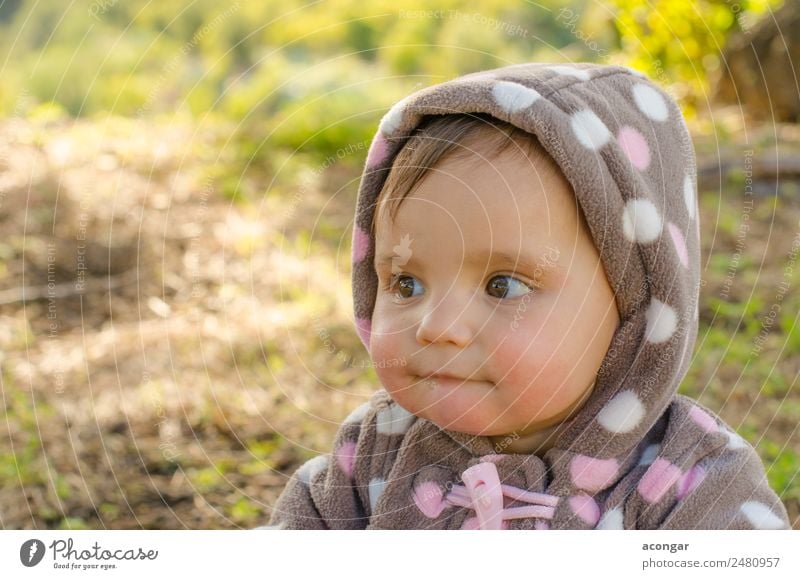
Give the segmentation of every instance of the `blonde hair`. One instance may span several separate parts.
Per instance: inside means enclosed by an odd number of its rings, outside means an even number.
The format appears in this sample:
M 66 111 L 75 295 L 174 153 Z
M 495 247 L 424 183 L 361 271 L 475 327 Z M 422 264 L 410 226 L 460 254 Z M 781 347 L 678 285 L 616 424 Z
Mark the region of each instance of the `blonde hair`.
M 387 205 L 392 221 L 403 201 L 424 178 L 429 170 L 448 157 L 466 157 L 470 152 L 470 146 L 478 142 L 488 148 L 487 158 L 494 158 L 515 143 L 532 162 L 541 161 L 546 170 L 560 174 L 560 168 L 544 149 L 536 136 L 513 125 L 484 113 L 459 113 L 426 116 L 414 130 L 396 156 L 389 173 L 377 197 L 370 231 L 375 237 L 375 225 L 383 211 L 383 207 Z

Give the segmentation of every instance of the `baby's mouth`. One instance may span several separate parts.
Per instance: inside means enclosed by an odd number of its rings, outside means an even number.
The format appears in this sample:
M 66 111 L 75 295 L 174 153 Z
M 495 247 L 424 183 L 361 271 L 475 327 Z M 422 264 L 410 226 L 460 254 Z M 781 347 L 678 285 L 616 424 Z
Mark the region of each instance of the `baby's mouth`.
M 420 383 L 427 386 L 431 390 L 435 389 L 436 387 L 449 385 L 456 386 L 470 381 L 472 380 L 446 375 L 432 375 L 428 376 L 418 376 Z
M 437 385 L 437 382 L 435 378 L 430 376 L 428 377 L 417 376 L 418 381 L 421 385 L 426 386 L 431 390 L 435 389 Z

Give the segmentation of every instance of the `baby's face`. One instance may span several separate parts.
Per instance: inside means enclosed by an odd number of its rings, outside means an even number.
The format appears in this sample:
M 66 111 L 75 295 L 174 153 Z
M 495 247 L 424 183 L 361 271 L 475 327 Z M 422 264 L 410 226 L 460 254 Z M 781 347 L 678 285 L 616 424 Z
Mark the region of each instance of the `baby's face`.
M 431 171 L 401 205 L 393 223 L 385 210 L 376 223 L 376 268 L 379 284 L 373 316 L 370 352 L 385 390 L 404 408 L 447 429 L 485 436 L 517 434 L 523 436 L 560 423 L 576 413 L 587 398 L 619 321 L 617 306 L 596 249 L 581 223 L 570 185 L 560 173 L 554 177 L 512 147 L 493 159 L 446 159 Z M 452 377 L 430 377 L 438 372 Z M 389 363 L 405 359 L 405 365 Z

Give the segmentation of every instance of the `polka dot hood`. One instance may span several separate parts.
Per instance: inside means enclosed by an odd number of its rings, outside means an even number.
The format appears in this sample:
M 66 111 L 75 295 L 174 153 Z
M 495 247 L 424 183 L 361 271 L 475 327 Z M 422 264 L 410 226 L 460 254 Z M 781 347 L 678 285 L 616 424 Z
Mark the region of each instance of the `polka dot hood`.
M 600 368 L 591 396 L 543 456 L 499 453 L 488 438 L 446 430 L 406 412 L 381 389 L 345 420 L 330 451 L 307 462 L 294 474 L 274 508 L 271 528 L 560 529 L 789 529 L 787 511 L 766 480 L 764 466 L 753 448 L 712 412 L 676 391 L 690 364 L 698 328 L 700 253 L 695 158 L 691 139 L 676 102 L 661 88 L 636 71 L 624 67 L 581 63 L 565 66 L 529 63 L 470 74 L 419 90 L 399 101 L 383 118 L 370 147 L 358 195 L 353 236 L 353 287 L 356 330 L 368 351 L 378 280 L 373 266 L 375 243 L 370 233 L 375 202 L 397 154 L 424 116 L 457 113 L 487 113 L 535 135 L 571 184 L 616 297 L 621 320 Z

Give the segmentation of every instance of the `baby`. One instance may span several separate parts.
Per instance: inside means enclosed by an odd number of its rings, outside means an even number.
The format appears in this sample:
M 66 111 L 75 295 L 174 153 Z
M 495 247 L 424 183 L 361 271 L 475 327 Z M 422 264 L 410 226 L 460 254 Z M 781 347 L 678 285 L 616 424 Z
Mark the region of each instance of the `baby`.
M 309 460 L 295 472 L 274 507 L 269 529 L 789 529 L 787 511 L 768 483 L 756 451 L 713 413 L 676 391 L 689 365 L 697 334 L 700 258 L 694 151 L 678 106 L 663 90 L 630 68 L 582 63 L 566 66 L 530 63 L 470 74 L 419 91 L 403 99 L 385 115 L 370 149 L 358 196 L 353 244 L 353 282 L 356 325 L 383 387 L 344 420 L 330 453 Z

